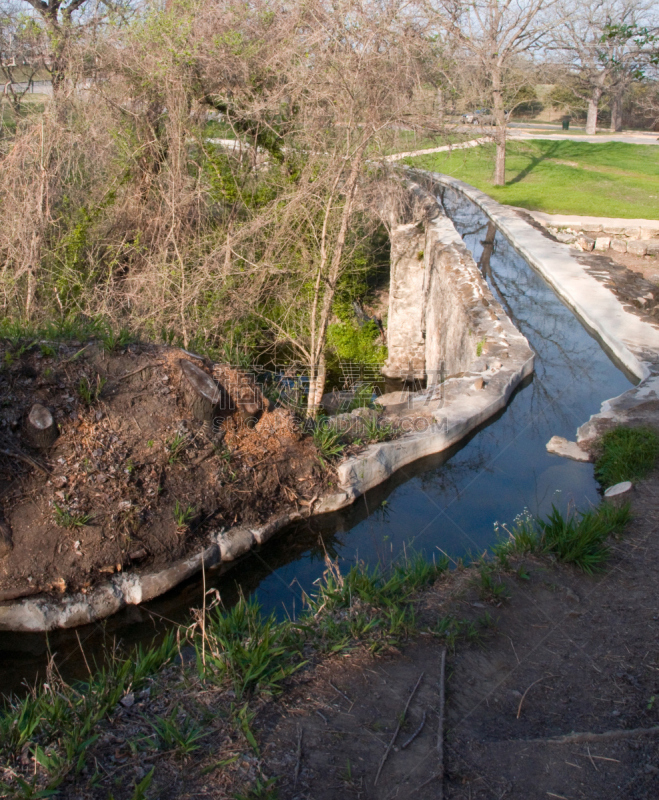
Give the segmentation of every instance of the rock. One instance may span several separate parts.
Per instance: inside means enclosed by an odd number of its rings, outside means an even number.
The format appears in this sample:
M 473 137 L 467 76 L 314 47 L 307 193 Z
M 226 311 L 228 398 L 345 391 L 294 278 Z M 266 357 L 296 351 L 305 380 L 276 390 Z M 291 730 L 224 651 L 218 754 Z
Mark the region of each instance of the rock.
M 592 251 L 595 245 L 595 240 L 586 236 L 583 234 L 578 234 L 576 241 L 576 245 L 582 250 L 588 252 Z
M 378 417 L 378 412 L 370 408 L 362 407 L 354 409 L 351 413 L 351 417 L 358 417 L 364 420 L 375 419 Z
M 576 443 L 559 436 L 553 436 L 547 444 L 546 448 L 548 452 L 577 461 L 587 462 L 591 460 L 591 456 Z
M 647 251 L 647 243 L 643 241 L 638 240 L 636 241 L 629 241 L 627 244 L 627 253 L 637 256 L 642 256 L 646 255 Z
M 135 702 L 135 697 L 134 693 L 130 692 L 125 695 L 119 702 L 124 708 L 129 708 L 133 706 Z
M 396 391 L 387 393 L 377 398 L 375 403 L 385 408 L 402 404 L 407 404 L 411 402 L 411 392 L 406 389 L 404 390 Z
M 647 255 L 651 255 L 655 256 L 659 255 L 659 240 L 651 240 L 647 242 Z
M 637 239 L 641 238 L 641 231 L 640 227 L 625 227 L 623 232 L 625 236 L 631 239 Z
M 609 487 L 604 493 L 604 497 L 608 499 L 618 499 L 622 498 L 627 499 L 633 488 L 633 484 L 629 481 L 624 481 Z
M 584 223 L 581 225 L 581 229 L 586 232 L 600 232 L 603 230 L 603 226 L 601 224 L 593 223 Z
M 558 232 L 555 237 L 559 242 L 569 244 L 573 243 L 576 239 L 576 235 L 565 232 Z
M 476 379 L 473 385 L 473 388 L 477 390 L 482 390 L 485 384 L 484 385 L 484 380 L 482 376 Z
M 321 405 L 327 413 L 334 414 L 348 408 L 355 396 L 355 390 L 345 391 L 335 391 L 323 394 L 321 401 Z
M 612 226 L 605 225 L 603 228 L 603 232 L 609 236 L 620 235 L 624 235 L 626 228 L 623 226 Z
M 600 251 L 604 251 L 609 250 L 611 242 L 611 237 L 599 237 L 595 239 L 594 250 Z
M 219 548 L 222 561 L 232 561 L 250 550 L 254 544 L 254 538 L 250 530 L 245 528 L 239 528 L 226 533 L 219 534 L 217 537 L 217 543 Z
M 611 249 L 616 252 L 620 252 L 623 253 L 627 252 L 627 248 L 628 244 L 626 240 L 620 239 L 611 239 Z
M 640 238 L 643 240 L 647 240 L 651 239 L 657 235 L 659 231 L 655 228 L 645 227 L 640 227 Z

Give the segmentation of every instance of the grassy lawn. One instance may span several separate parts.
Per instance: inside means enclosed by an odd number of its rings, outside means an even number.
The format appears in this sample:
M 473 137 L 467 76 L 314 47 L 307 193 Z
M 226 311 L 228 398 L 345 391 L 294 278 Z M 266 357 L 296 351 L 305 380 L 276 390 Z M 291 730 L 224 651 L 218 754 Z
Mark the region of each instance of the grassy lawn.
M 480 189 L 502 203 L 544 212 L 613 217 L 659 219 L 659 146 L 636 145 L 619 142 L 596 144 L 567 141 L 536 140 L 509 143 L 505 187 L 494 187 L 491 182 L 494 162 L 494 146 L 490 144 L 471 149 L 440 153 L 406 160 L 411 165 L 454 176 Z

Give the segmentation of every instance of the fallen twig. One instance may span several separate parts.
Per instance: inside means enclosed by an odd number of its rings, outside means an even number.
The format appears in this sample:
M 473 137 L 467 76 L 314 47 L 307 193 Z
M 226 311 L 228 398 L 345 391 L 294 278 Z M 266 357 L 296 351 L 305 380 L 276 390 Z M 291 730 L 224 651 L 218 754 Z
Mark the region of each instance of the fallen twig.
M 421 722 L 417 728 L 409 738 L 401 745 L 401 749 L 405 749 L 414 741 L 424 728 L 426 722 L 427 716 L 426 711 L 424 710 Z
M 301 762 L 302 750 L 302 741 L 303 731 L 300 725 L 298 728 L 297 753 L 297 758 L 294 773 L 294 788 L 297 784 Z
M 606 731 L 601 733 L 585 732 L 574 732 L 563 736 L 551 738 L 541 738 L 512 740 L 521 743 L 538 743 L 561 744 L 604 741 L 622 738 L 633 738 L 637 736 L 652 735 L 659 734 L 659 725 L 649 728 L 623 729 Z
M 439 695 L 438 728 L 437 753 L 438 751 L 438 772 L 436 776 L 439 780 L 438 795 L 438 800 L 442 800 L 443 796 L 444 780 L 444 725 L 445 703 L 445 672 L 446 650 L 445 647 L 442 651 L 440 664 Z
M 9 450 L 3 448 L 0 449 L 0 453 L 9 457 L 18 459 L 37 469 L 49 477 L 53 476 L 50 470 L 49 470 L 37 460 L 26 454 L 16 448 Z
M 518 706 L 517 715 L 517 719 L 519 719 L 521 712 L 523 703 L 526 696 L 530 689 L 535 685 L 543 680 L 548 678 L 555 677 L 552 675 L 546 675 L 538 679 L 528 686 L 521 698 Z
M 349 703 L 351 708 L 354 706 L 354 702 L 349 699 L 347 695 L 340 690 L 330 681 L 329 680 L 329 685 L 341 696 Z
M 90 342 L 84 346 L 70 357 L 60 362 L 60 366 L 64 365 L 75 360 L 86 350 L 95 342 Z
M 114 379 L 118 382 L 141 372 L 149 368 L 163 365 L 166 363 L 161 361 L 144 365 L 141 367 Z
M 422 671 L 408 699 L 404 710 L 402 716 L 399 720 L 393 735 L 380 763 L 377 773 L 374 780 L 374 785 L 376 785 L 382 770 L 399 732 L 402 725 L 406 717 L 412 699 L 425 673 Z

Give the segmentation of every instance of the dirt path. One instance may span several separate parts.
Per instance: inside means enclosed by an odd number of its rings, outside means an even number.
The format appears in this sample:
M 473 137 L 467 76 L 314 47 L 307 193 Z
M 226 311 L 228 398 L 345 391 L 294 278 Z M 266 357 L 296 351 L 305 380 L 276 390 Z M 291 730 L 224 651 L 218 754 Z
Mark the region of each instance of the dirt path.
M 468 582 L 452 607 L 471 643 L 460 643 L 453 654 L 449 645 L 446 666 L 446 709 L 443 765 L 437 737 L 441 702 L 440 664 L 447 637 L 423 635 L 397 656 L 340 658 L 316 669 L 260 722 L 265 774 L 276 775 L 279 798 L 483 798 L 637 799 L 659 796 L 659 476 L 638 487 L 634 503 L 635 520 L 622 540 L 614 543 L 609 570 L 593 579 L 573 569 L 527 560 L 517 575 L 506 579 L 511 599 L 499 608 L 484 603 L 477 588 Z M 433 628 L 448 612 L 439 587 L 426 596 L 421 615 L 423 623 Z M 409 712 L 375 782 L 375 778 L 410 695 Z

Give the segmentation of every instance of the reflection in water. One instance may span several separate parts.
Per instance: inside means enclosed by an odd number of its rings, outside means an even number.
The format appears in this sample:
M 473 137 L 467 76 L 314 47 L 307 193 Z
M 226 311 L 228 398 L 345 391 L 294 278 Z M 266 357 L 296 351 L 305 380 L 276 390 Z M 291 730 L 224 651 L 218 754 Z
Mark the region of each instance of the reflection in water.
M 629 389 L 630 383 L 581 324 L 476 207 L 447 190 L 443 202 L 494 292 L 519 329 L 526 335 L 536 353 L 535 374 L 517 392 L 508 407 L 454 449 L 409 465 L 347 509 L 291 528 L 259 551 L 251 554 L 225 576 L 206 574 L 207 588 L 218 588 L 226 605 L 255 590 L 265 609 L 294 614 L 301 607 L 303 592 L 309 592 L 323 571 L 325 552 L 348 568 L 358 558 L 370 564 L 385 564 L 405 551 L 420 550 L 430 557 L 442 550 L 454 557 L 479 553 L 494 542 L 493 522 L 511 521 L 525 506 L 533 513 L 546 514 L 554 503 L 563 510 L 571 503 L 581 507 L 598 500 L 592 465 L 570 461 L 546 453 L 545 444 L 553 434 L 573 438 L 577 427 L 598 410 L 602 401 Z M 148 641 L 172 622 L 187 622 L 190 608 L 201 605 L 201 582 L 196 578 L 143 607 L 131 607 L 107 621 L 78 630 L 87 658 L 101 662 L 104 648 L 118 638 L 127 643 Z M 0 686 L 4 692 L 17 688 L 23 679 L 34 680 L 44 667 L 48 644 L 43 635 L 0 634 Z M 84 676 L 85 669 L 75 631 L 59 631 L 50 635 L 50 650 L 57 653 L 64 676 Z

